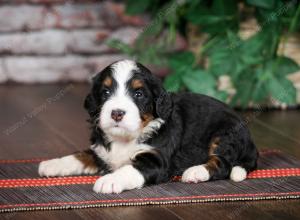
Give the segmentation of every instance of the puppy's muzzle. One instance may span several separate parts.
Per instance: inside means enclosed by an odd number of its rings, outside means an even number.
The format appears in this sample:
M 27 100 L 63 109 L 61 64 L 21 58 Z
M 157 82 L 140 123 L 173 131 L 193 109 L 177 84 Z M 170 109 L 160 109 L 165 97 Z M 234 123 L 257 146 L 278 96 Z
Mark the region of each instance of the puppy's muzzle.
M 125 111 L 120 109 L 115 109 L 117 110 L 112 110 L 111 114 L 111 118 L 116 122 L 120 122 L 123 118 L 126 113 Z

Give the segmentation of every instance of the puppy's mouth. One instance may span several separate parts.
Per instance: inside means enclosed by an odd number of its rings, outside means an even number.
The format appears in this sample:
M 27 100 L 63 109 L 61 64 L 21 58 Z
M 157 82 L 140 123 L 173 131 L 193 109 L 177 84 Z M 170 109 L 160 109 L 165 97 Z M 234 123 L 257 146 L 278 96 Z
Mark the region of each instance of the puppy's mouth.
M 107 134 L 110 136 L 111 140 L 125 142 L 129 142 L 137 138 L 138 134 L 139 136 L 138 132 L 129 131 L 126 127 L 123 127 L 123 126 L 119 124 L 116 124 L 108 129 L 107 130 Z
M 116 122 L 112 124 L 111 127 L 112 128 L 117 128 L 121 129 L 128 130 L 125 126 L 121 125 L 123 124 L 121 123 Z

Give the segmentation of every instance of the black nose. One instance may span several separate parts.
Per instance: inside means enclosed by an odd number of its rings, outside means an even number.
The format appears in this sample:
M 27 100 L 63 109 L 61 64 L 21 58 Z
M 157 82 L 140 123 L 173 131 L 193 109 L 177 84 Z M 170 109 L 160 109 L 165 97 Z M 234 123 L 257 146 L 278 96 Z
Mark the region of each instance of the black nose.
M 118 109 L 114 110 L 113 109 L 111 113 L 111 117 L 114 121 L 118 122 L 121 121 L 124 116 L 126 112 L 122 110 Z

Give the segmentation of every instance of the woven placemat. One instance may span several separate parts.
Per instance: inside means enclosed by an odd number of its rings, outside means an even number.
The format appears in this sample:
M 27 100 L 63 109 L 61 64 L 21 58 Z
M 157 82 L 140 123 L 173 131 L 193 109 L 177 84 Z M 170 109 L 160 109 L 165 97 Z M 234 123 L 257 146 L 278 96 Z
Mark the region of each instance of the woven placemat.
M 207 202 L 218 202 L 248 200 L 281 199 L 293 199 L 300 198 L 300 161 L 295 159 L 276 150 L 261 151 L 257 170 L 249 174 L 245 181 L 238 183 L 228 180 L 223 180 L 207 182 L 195 184 L 188 184 L 177 181 L 178 177 L 167 183 L 142 188 L 124 192 L 120 194 L 97 194 L 92 191 L 93 182 L 100 176 L 81 176 L 50 178 L 40 178 L 37 173 L 38 163 L 41 159 L 23 160 L 0 160 L 0 212 L 64 209 L 99 207 L 140 205 L 165 204 Z

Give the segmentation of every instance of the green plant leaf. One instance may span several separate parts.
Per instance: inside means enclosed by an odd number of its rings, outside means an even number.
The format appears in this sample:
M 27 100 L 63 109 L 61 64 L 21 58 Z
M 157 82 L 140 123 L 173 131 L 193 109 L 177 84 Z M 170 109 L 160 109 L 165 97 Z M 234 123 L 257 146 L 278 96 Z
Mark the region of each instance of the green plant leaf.
M 211 6 L 206 6 L 208 5 L 201 1 L 195 6 L 191 7 L 187 10 L 186 17 L 189 21 L 193 23 L 201 26 L 201 30 L 212 34 L 219 33 L 224 33 L 227 29 L 238 30 L 237 8 L 237 4 L 236 0 L 227 0 L 226 3 L 222 0 L 214 0 Z
M 181 69 L 191 68 L 193 65 L 195 61 L 195 57 L 193 53 L 188 51 L 185 52 L 177 53 L 170 56 L 169 60 L 169 64 L 173 70 L 178 71 Z
M 124 53 L 130 55 L 133 51 L 133 49 L 128 45 L 119 40 L 113 39 L 109 39 L 111 40 L 107 40 L 106 43 L 108 46 L 119 50 Z
M 151 2 L 151 0 L 144 0 L 140 1 L 136 0 L 127 0 L 126 9 L 126 13 L 132 15 L 134 15 L 142 13 L 150 6 Z
M 215 94 L 216 81 L 214 77 L 210 74 L 207 72 L 203 70 L 198 69 L 196 70 L 192 70 L 184 75 L 182 79 L 184 84 L 189 90 L 193 92 L 198 93 L 214 96 Z
M 207 54 L 209 58 L 209 70 L 214 76 L 218 76 L 226 74 L 230 75 L 232 78 L 236 79 L 248 66 L 258 62 L 258 56 L 255 57 L 255 61 L 249 62 L 249 59 L 254 59 L 254 58 L 246 53 L 242 53 L 243 48 L 241 45 L 245 43 L 238 37 L 236 33 L 228 32 L 227 37 L 223 41 L 217 43 L 209 50 L 208 50 Z
M 212 11 L 216 14 L 220 14 L 225 16 L 227 15 L 231 16 L 236 14 L 238 9 L 237 4 L 239 3 L 235 0 L 225 0 L 227 1 L 221 0 L 214 0 L 212 6 Z
M 223 17 L 215 15 L 205 15 L 197 13 L 198 14 L 192 14 L 194 15 L 190 16 L 191 20 L 193 20 L 194 23 L 198 24 L 207 25 L 211 25 L 221 22 L 223 19 Z
M 258 7 L 260 7 L 268 9 L 273 9 L 275 5 L 275 2 L 278 0 L 247 0 L 246 2 L 251 5 Z
M 257 57 L 261 56 L 263 52 L 263 49 L 267 47 L 268 46 L 270 42 L 269 42 L 271 35 L 272 37 L 271 32 L 268 31 L 270 30 L 264 29 L 262 30 L 250 38 L 246 40 L 245 40 L 243 44 L 241 44 L 241 52 L 244 56 L 245 53 L 245 57 L 244 61 L 250 64 L 256 63 L 255 62 L 257 61 Z
M 172 92 L 176 92 L 180 91 L 180 90 L 182 86 L 182 81 L 181 77 L 182 77 L 180 72 L 176 72 L 174 73 L 169 75 L 165 78 L 164 83 L 164 88 L 168 91 Z
M 242 107 L 247 107 L 248 103 L 251 101 L 251 97 L 253 90 L 253 83 L 250 81 L 246 82 L 241 83 L 241 85 L 237 87 L 237 92 L 236 96 L 238 97 L 239 103 Z
M 226 101 L 228 97 L 228 93 L 225 91 L 216 91 L 215 95 L 214 96 L 215 98 L 223 102 L 227 102 Z
M 274 77 L 270 79 L 268 83 L 268 89 L 271 96 L 277 100 L 283 103 L 290 104 L 295 104 L 296 102 L 296 90 L 291 81 L 283 77 L 279 78 Z
M 232 69 L 232 62 L 234 62 L 235 58 L 235 51 L 237 50 L 232 50 L 230 46 L 230 43 L 227 38 L 223 39 L 219 38 L 215 44 L 211 46 L 212 47 L 208 49 L 205 54 L 208 56 L 209 60 L 209 64 L 208 71 L 212 74 L 217 77 L 221 75 L 228 74 L 230 74 Z
M 262 102 L 263 101 L 267 98 L 268 94 L 268 92 L 266 88 L 266 83 L 262 81 L 261 81 L 254 84 L 254 88 L 252 92 L 252 100 L 256 103 Z
M 254 0 L 258 3 L 256 4 L 261 4 L 261 6 L 256 6 L 256 17 L 258 21 L 262 26 L 263 28 L 270 25 L 275 24 L 274 28 L 276 28 L 282 25 L 283 21 L 282 17 L 286 16 L 287 12 L 289 12 L 295 6 L 291 5 L 297 3 L 293 3 L 292 4 L 293 0 L 289 1 L 275 0 L 264 0 L 262 1 L 258 0 Z
M 277 58 L 279 60 L 273 62 L 278 62 L 278 64 L 275 71 L 276 75 L 280 76 L 284 76 L 298 71 L 300 70 L 300 66 L 293 60 L 287 57 L 282 56 Z

